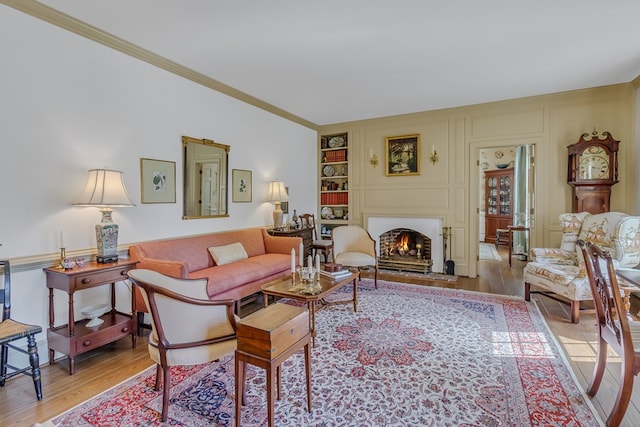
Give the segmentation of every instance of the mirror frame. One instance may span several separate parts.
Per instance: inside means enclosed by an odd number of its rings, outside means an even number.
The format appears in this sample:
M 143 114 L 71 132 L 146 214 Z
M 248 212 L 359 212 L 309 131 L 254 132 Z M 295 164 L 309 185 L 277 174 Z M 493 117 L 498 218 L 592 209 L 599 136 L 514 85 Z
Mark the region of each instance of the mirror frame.
M 229 217 L 228 188 L 229 190 L 229 162 L 228 162 L 230 147 L 229 145 L 219 144 L 212 140 L 204 139 L 199 139 L 187 136 L 182 136 L 183 158 L 183 220 L 194 219 Z M 224 162 L 224 171 L 219 175 L 224 177 L 224 182 L 219 185 L 220 193 L 224 192 L 223 196 L 225 209 L 224 213 L 216 215 L 187 215 L 187 209 L 189 194 L 189 175 L 194 165 L 189 164 L 195 160 L 188 158 L 189 150 L 189 144 L 199 144 L 209 147 L 223 150 Z

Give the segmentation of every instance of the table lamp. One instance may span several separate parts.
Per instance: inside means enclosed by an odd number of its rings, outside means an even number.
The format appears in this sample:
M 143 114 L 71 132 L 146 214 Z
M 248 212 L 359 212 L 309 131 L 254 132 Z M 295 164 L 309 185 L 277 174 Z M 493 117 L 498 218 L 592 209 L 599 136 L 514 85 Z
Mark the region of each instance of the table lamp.
M 267 201 L 271 202 L 275 202 L 275 208 L 273 212 L 274 227 L 278 228 L 282 226 L 283 214 L 281 207 L 281 202 L 288 201 L 288 197 L 284 182 L 275 180 L 269 184 L 269 188 L 268 192 Z
M 118 225 L 113 223 L 111 214 L 114 207 L 130 207 L 135 205 L 131 200 L 124 185 L 123 172 L 105 169 L 90 169 L 86 185 L 83 191 L 72 205 L 79 206 L 87 206 L 98 207 L 102 214 L 101 223 L 95 226 L 96 233 L 97 249 L 96 262 L 101 263 L 109 263 L 118 261 L 117 247 L 118 241 Z

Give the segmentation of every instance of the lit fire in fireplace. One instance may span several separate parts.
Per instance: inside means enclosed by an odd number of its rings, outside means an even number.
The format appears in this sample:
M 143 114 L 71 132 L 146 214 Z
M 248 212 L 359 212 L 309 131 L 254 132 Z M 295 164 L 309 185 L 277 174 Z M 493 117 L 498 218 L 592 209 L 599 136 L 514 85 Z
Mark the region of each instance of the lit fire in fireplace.
M 380 248 L 381 257 L 379 261 L 381 268 L 397 269 L 403 271 L 430 272 L 432 264 L 431 255 L 431 239 L 428 237 L 414 230 L 406 228 L 397 228 L 388 231 L 380 235 Z
M 395 244 L 395 249 L 402 255 L 407 252 L 409 251 L 409 236 L 406 232 L 402 232 L 398 237 Z

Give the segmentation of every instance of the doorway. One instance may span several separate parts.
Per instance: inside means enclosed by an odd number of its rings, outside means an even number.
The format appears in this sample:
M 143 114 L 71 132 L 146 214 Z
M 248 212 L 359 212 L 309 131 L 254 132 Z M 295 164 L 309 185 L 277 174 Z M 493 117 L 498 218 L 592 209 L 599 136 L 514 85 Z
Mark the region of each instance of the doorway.
M 513 236 L 513 246 L 523 253 L 527 253 L 531 243 L 529 237 L 534 235 L 533 230 L 535 223 L 535 144 L 530 142 L 519 144 L 514 144 L 512 139 L 511 144 L 502 144 L 482 143 L 475 146 L 475 158 L 476 170 L 472 172 L 472 176 L 476 178 L 475 182 L 477 191 L 473 192 L 478 196 L 472 198 L 475 212 L 476 237 L 477 241 L 475 258 L 480 262 L 479 247 L 481 242 L 489 242 L 496 245 L 496 228 L 506 229 L 508 225 L 519 225 L 531 228 L 531 233 L 515 232 Z M 475 269 L 470 267 L 469 276 L 474 278 L 480 267 L 475 263 Z M 490 182 L 504 184 L 493 186 L 487 185 L 486 176 L 497 177 Z M 504 240 L 503 244 L 508 244 L 508 240 Z

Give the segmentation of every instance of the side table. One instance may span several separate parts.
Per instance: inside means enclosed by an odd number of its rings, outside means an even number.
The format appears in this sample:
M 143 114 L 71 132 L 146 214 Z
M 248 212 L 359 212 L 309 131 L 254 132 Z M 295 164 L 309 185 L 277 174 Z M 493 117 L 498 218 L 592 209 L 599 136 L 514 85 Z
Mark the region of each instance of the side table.
M 513 233 L 521 231 L 527 233 L 527 240 L 531 239 L 530 238 L 530 228 L 525 226 L 508 226 L 508 234 L 509 238 L 508 242 L 509 252 L 509 265 L 511 268 L 512 262 L 512 256 L 517 255 L 522 255 L 528 258 L 528 254 L 525 252 L 513 252 Z
M 303 242 L 303 248 L 304 252 L 303 256 L 305 261 L 312 254 L 313 236 L 313 228 L 305 227 L 306 228 L 290 229 L 287 230 L 283 229 L 278 230 L 274 229 L 267 230 L 269 234 L 274 236 L 301 237 Z
M 49 364 L 53 365 L 56 351 L 69 356 L 69 371 L 72 376 L 75 372 L 75 356 L 120 339 L 128 335 L 132 336 L 132 348 L 136 347 L 136 317 L 132 314 L 121 313 L 116 310 L 115 283 L 128 278 L 127 272 L 136 267 L 137 261 L 120 259 L 116 262 L 107 264 L 92 262 L 87 263 L 84 267 L 77 267 L 70 270 L 65 270 L 59 267 L 45 268 L 46 285 L 49 289 L 49 327 L 47 331 L 47 337 L 49 349 Z M 103 323 L 95 327 L 86 327 L 87 319 L 75 321 L 74 316 L 74 294 L 78 291 L 103 285 L 110 284 L 111 304 L 111 311 L 101 316 Z M 68 294 L 68 323 L 60 326 L 55 326 L 54 289 L 58 289 Z M 132 298 L 132 313 L 134 313 L 134 303 Z
M 277 377 L 277 398 L 280 399 L 281 386 L 280 365 L 293 354 L 304 347 L 307 396 L 307 410 L 311 413 L 311 353 L 310 348 L 311 336 L 308 311 L 301 307 L 278 303 L 256 312 L 237 322 L 237 349 L 235 353 L 236 395 L 236 426 L 240 427 L 242 399 L 244 392 L 244 378 L 246 363 L 252 364 L 266 370 L 267 409 L 269 426 L 274 426 L 274 377 Z

